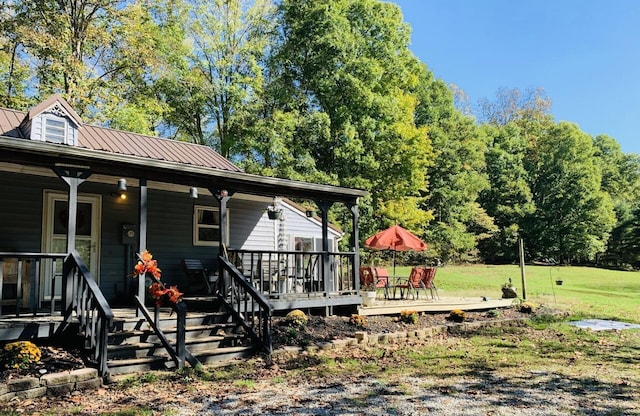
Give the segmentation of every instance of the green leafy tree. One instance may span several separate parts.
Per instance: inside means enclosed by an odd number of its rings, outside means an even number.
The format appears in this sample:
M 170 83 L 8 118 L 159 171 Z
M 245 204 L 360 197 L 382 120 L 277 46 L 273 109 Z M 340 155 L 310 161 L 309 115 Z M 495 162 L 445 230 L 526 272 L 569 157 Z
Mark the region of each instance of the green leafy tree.
M 479 243 L 482 256 L 486 261 L 495 262 L 512 262 L 518 259 L 518 241 L 521 223 L 526 216 L 532 214 L 535 209 L 528 181 L 528 174 L 524 166 L 524 161 L 527 150 L 527 144 L 521 133 L 520 129 L 514 122 L 501 126 L 486 124 L 481 126 L 487 139 L 486 162 L 490 188 L 481 192 L 480 203 L 494 220 L 499 231 Z
M 615 223 L 615 217 L 611 200 L 608 194 L 601 190 L 601 172 L 594 156 L 594 149 L 591 137 L 582 132 L 575 124 L 561 122 L 553 127 L 537 141 L 535 149 L 538 155 L 536 169 L 530 173 L 532 179 L 531 188 L 536 206 L 536 211 L 527 218 L 527 224 L 524 233 L 531 255 L 550 255 L 567 262 L 575 260 L 593 260 L 596 254 L 603 251 L 608 237 Z
M 429 191 L 425 196 L 424 208 L 432 210 L 435 220 L 426 226 L 426 237 L 444 260 L 459 260 L 465 258 L 467 254 L 475 250 L 480 239 L 487 238 L 490 233 L 495 231 L 495 227 L 491 219 L 477 202 L 480 192 L 487 189 L 489 185 L 485 171 L 485 159 L 484 154 L 486 145 L 483 133 L 472 118 L 464 115 L 454 107 L 453 92 L 440 80 L 434 80 L 431 74 L 425 69 L 422 73 L 420 86 L 415 90 L 420 102 L 416 110 L 416 124 L 427 127 L 435 153 L 435 160 L 428 170 Z
M 177 135 L 184 139 L 214 147 L 225 157 L 232 158 L 254 145 L 251 127 L 255 125 L 260 111 L 264 82 L 265 60 L 273 43 L 276 30 L 275 9 L 269 0 L 226 0 L 198 1 L 189 2 L 188 36 L 192 41 L 192 48 L 185 67 L 179 69 L 179 76 L 164 81 L 165 97 L 173 110 L 167 117 L 170 124 L 175 127 Z
M 280 147 L 259 147 L 265 152 L 254 159 L 265 163 L 274 156 L 293 166 L 290 160 L 304 160 L 314 167 L 309 171 L 313 175 L 321 174 L 333 183 L 371 190 L 370 206 L 365 207 L 361 229 L 363 236 L 392 222 L 415 223 L 416 216 L 425 216 L 418 205 L 420 194 L 426 187 L 426 168 L 431 159 L 431 147 L 425 129 L 415 127 L 414 113 L 417 103 L 412 91 L 417 82 L 418 62 L 408 49 L 409 28 L 402 20 L 399 8 L 392 4 L 369 0 L 284 1 L 282 5 L 282 42 L 274 55 L 271 70 L 276 111 L 268 109 L 265 114 L 287 121 L 287 131 L 294 145 L 288 154 Z M 320 128 L 313 127 L 311 120 L 321 120 Z
M 151 133 L 163 110 L 161 104 L 155 98 L 151 87 L 155 81 L 156 71 L 164 57 L 158 54 L 160 42 L 167 38 L 151 14 L 161 3 L 102 0 L 96 1 L 40 0 L 36 1 L 9 1 L 2 4 L 2 29 L 8 45 L 13 51 L 10 75 L 10 97 L 18 97 L 22 94 L 39 101 L 54 93 L 61 93 L 85 121 L 98 122 L 145 133 Z

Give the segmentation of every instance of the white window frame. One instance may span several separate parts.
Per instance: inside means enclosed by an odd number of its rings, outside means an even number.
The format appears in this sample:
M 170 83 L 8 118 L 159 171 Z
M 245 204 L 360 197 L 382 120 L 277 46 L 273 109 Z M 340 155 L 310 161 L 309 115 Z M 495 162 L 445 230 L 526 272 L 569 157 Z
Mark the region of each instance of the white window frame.
M 42 135 L 43 141 L 61 144 L 69 144 L 69 124 L 66 118 L 49 114 L 42 117 Z M 52 133 L 48 130 L 48 122 L 61 123 L 62 127 L 50 127 L 58 131 L 61 128 L 63 130 L 62 134 Z
M 221 225 L 217 225 L 201 224 L 198 223 L 198 211 L 212 211 L 215 217 L 219 219 L 219 208 L 210 206 L 198 205 L 194 205 L 193 218 L 193 246 L 219 246 L 219 240 L 214 241 L 210 241 L 200 240 L 199 235 L 199 230 L 202 228 L 217 229 L 219 230 Z M 228 221 L 227 219 L 226 227 L 228 235 Z M 227 218 L 228 220 L 229 211 L 227 208 Z

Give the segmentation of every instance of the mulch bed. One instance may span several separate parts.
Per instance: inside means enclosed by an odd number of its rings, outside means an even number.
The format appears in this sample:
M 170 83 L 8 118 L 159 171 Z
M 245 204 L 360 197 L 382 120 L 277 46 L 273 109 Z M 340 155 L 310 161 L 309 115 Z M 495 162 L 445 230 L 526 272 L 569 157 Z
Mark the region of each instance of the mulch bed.
M 84 368 L 85 364 L 79 350 L 69 350 L 62 348 L 50 346 L 44 346 L 38 345 L 41 352 L 41 358 L 39 362 L 35 363 L 31 363 L 21 368 L 5 368 L 0 373 L 0 382 L 5 382 L 8 380 L 26 377 L 39 377 L 45 374 Z
M 451 323 L 449 319 L 449 313 L 421 313 L 417 323 L 408 323 L 402 322 L 399 316 L 390 316 L 382 315 L 365 317 L 366 323 L 363 328 L 350 323 L 350 316 L 332 316 L 328 317 L 316 316 L 310 316 L 306 325 L 293 327 L 287 324 L 287 320 L 283 317 L 275 317 L 273 323 L 272 338 L 274 349 L 284 346 L 298 346 L 303 347 L 314 343 L 331 341 L 337 339 L 351 338 L 355 336 L 355 332 L 364 331 L 371 334 L 401 332 L 426 328 Z M 478 311 L 466 312 L 465 322 L 486 321 L 500 319 L 509 319 L 530 316 L 513 308 L 500 309 L 497 317 L 495 311 Z

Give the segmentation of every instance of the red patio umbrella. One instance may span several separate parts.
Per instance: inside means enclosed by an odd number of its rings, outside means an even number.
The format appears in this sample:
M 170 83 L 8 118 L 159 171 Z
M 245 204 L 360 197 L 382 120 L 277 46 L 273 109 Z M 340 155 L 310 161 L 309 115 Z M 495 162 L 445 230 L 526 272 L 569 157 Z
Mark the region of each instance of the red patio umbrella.
M 368 238 L 365 242 L 365 246 L 373 249 L 382 250 L 393 250 L 393 273 L 395 277 L 395 251 L 407 251 L 411 250 L 416 251 L 422 251 L 428 248 L 426 244 L 411 232 L 397 225 L 395 225 Z

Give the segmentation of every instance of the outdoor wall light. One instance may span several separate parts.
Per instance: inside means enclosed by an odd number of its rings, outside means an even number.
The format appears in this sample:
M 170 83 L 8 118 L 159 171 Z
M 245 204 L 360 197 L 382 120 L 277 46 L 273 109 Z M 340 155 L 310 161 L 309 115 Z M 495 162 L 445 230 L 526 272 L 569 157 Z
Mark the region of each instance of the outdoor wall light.
M 190 197 L 193 199 L 198 199 L 198 188 L 196 187 L 191 187 L 189 193 Z
M 122 178 L 121 178 L 119 179 L 118 180 L 118 184 L 117 188 L 118 192 L 125 192 L 127 189 L 126 179 Z
M 126 193 L 122 192 L 111 192 L 111 196 L 116 197 L 119 199 L 124 200 L 128 199 Z

